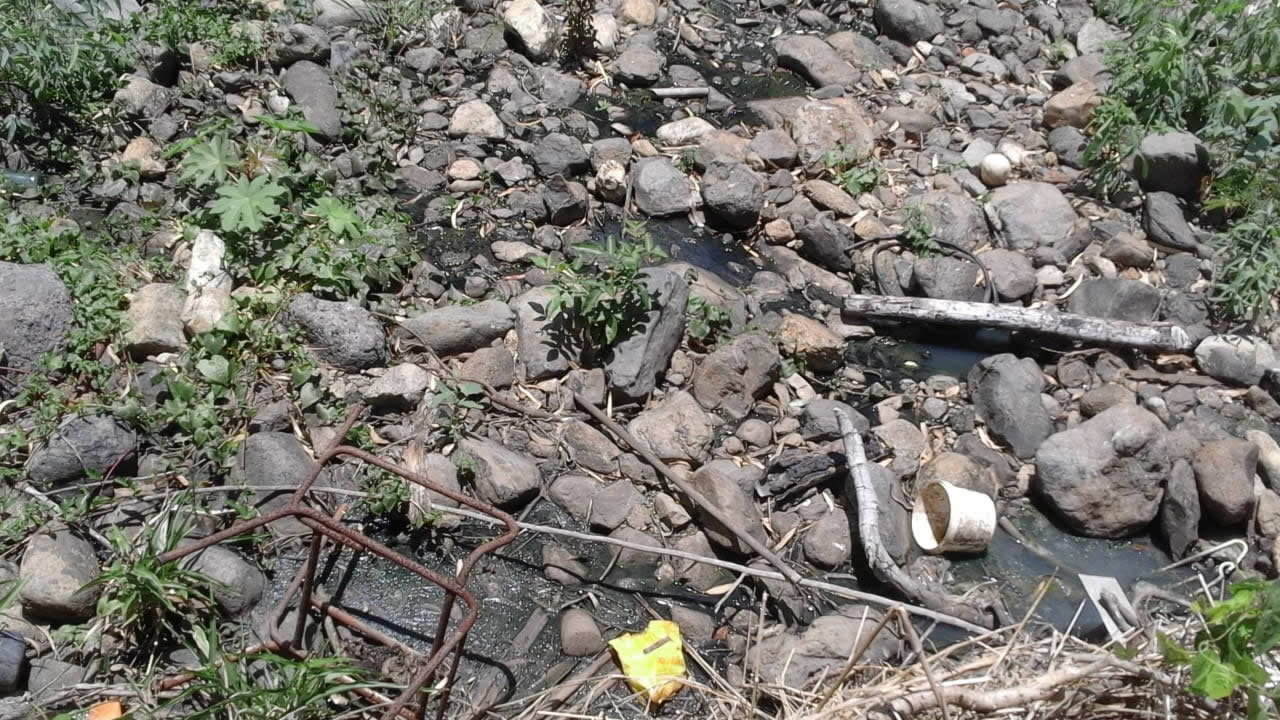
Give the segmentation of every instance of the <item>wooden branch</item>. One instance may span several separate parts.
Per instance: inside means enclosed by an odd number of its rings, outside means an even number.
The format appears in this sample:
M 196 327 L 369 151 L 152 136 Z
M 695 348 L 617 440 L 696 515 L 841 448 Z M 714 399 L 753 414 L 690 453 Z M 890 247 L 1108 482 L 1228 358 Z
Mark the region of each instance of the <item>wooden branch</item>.
M 953 325 L 986 327 L 1048 335 L 1081 342 L 1134 348 L 1143 350 L 1184 352 L 1192 350 L 1195 344 L 1181 327 L 1165 323 L 1139 323 L 1025 308 L 1018 306 L 920 298 L 870 295 L 853 295 L 845 298 L 843 312 L 847 322 L 861 319 L 882 320 L 908 320 Z
M 1021 687 L 998 689 L 947 687 L 937 694 L 932 690 L 921 691 L 891 700 L 880 708 L 867 714 L 869 718 L 908 718 L 938 707 L 943 702 L 977 713 L 989 714 L 1047 699 L 1063 687 L 1089 677 L 1115 664 L 1108 658 L 1103 658 L 1083 667 L 1048 673 Z
M 867 460 L 861 438 L 845 410 L 836 407 L 834 411 L 842 436 L 851 478 L 855 487 L 859 533 L 868 564 L 876 577 L 912 601 L 938 611 L 952 615 L 988 629 L 992 627 L 993 621 L 987 614 L 942 592 L 918 583 L 899 567 L 889 554 L 880 535 L 878 497 L 867 469 Z

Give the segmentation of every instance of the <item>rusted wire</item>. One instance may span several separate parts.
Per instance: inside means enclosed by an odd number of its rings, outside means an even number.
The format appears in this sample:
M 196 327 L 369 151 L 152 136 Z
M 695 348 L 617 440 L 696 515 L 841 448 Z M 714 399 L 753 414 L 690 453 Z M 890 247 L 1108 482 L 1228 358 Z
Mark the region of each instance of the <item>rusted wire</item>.
M 158 558 L 161 563 L 173 562 L 223 542 L 287 518 L 294 518 L 313 531 L 306 561 L 267 620 L 267 649 L 298 655 L 307 653 L 304 646 L 306 619 L 313 606 L 347 628 L 401 651 L 407 646 L 329 605 L 329 600 L 315 601 L 315 576 L 321 551 L 326 540 L 385 559 L 445 591 L 429 655 L 414 652 L 419 666 L 402 693 L 385 709 L 382 720 L 392 720 L 406 713 L 419 720 L 424 717 L 428 698 L 424 695 L 415 707 L 414 700 L 433 682 L 445 661 L 451 658 L 437 705 L 437 718 L 443 718 L 468 633 L 478 619 L 479 607 L 475 597 L 465 587 L 469 574 L 482 557 L 513 541 L 520 530 L 514 518 L 493 506 L 444 487 L 398 465 L 357 448 L 340 444 L 364 409 L 358 405 L 349 412 L 329 448 L 315 460 L 311 471 L 283 506 L 169 552 Z M 475 548 L 462 563 L 454 576 L 448 578 L 341 523 L 340 516 L 330 516 L 306 505 L 307 495 L 327 463 L 342 457 L 358 459 L 501 521 L 506 528 L 503 534 Z M 296 621 L 291 638 L 282 638 L 279 625 L 296 593 Z M 455 604 L 460 599 L 467 611 L 450 632 L 450 619 Z

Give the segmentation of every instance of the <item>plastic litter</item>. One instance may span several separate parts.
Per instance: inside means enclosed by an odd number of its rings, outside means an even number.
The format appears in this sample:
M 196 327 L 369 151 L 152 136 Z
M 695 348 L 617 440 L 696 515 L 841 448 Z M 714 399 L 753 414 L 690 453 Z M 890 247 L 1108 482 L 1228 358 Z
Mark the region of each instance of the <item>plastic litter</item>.
M 609 642 L 630 687 L 637 692 L 644 694 L 651 705 L 659 705 L 671 697 L 682 687 L 686 672 L 680 629 L 675 622 L 663 620 L 654 620 L 641 632 L 622 635 Z
M 961 488 L 944 481 L 934 481 L 923 487 L 912 511 L 912 533 L 918 545 L 927 553 L 960 552 L 979 553 L 984 551 L 992 538 L 997 520 L 995 506 L 991 499 L 983 493 Z
M 123 708 L 120 702 L 116 701 L 104 701 L 90 707 L 86 716 L 86 720 L 115 720 L 123 716 Z

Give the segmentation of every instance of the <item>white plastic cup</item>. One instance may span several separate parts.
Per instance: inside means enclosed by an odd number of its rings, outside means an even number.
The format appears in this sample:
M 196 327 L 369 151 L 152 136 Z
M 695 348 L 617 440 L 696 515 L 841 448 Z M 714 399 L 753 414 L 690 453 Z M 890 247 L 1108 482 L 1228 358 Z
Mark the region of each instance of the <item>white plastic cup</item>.
M 990 497 L 983 493 L 961 488 L 945 481 L 932 481 L 922 488 L 912 511 L 912 534 L 918 546 L 928 554 L 937 554 L 948 552 L 979 553 L 985 551 L 993 535 L 997 519 L 995 506 Z

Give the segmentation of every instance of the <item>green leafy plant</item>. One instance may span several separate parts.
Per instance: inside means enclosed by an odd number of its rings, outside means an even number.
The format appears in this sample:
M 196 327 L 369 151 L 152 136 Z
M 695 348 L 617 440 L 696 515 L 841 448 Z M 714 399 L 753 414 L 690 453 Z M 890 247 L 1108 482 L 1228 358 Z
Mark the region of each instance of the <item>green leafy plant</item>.
M 595 0 L 567 0 L 565 7 L 565 19 L 561 39 L 561 52 L 568 61 L 584 64 L 596 55 L 595 38 L 595 31 L 592 19 L 595 7 Z
M 1087 156 L 1100 191 L 1108 193 L 1125 186 L 1132 170 L 1139 174 L 1146 171 L 1134 154 L 1144 136 L 1153 131 L 1185 130 L 1195 134 L 1208 148 L 1214 164 L 1212 177 L 1202 193 L 1205 206 L 1229 227 L 1218 239 L 1225 259 L 1216 279 L 1214 297 L 1219 308 L 1235 317 L 1257 321 L 1275 312 L 1274 299 L 1280 291 L 1280 265 L 1273 231 L 1280 174 L 1280 65 L 1280 5 L 1239 0 L 1207 0 L 1191 3 L 1154 3 L 1141 0 L 1110 0 L 1099 7 L 1111 21 L 1131 31 L 1130 37 L 1107 52 L 1107 65 L 1114 75 L 1104 101 L 1092 116 Z
M 107 620 L 109 630 L 140 651 L 153 651 L 169 641 L 187 637 L 192 629 L 213 613 L 212 590 L 218 585 L 215 581 L 178 561 L 161 563 L 159 557 L 176 548 L 186 537 L 191 526 L 190 511 L 193 506 L 188 498 L 180 498 L 147 522 L 132 539 L 119 528 L 111 528 L 108 532 L 115 558 L 89 586 L 101 586 L 97 614 Z
M 193 626 L 190 635 L 198 662 L 192 670 L 192 680 L 184 685 L 181 693 L 165 704 L 166 714 L 201 720 L 232 718 L 239 720 L 317 720 L 334 717 L 339 711 L 338 700 L 358 689 L 387 687 L 386 683 L 377 683 L 364 679 L 364 673 L 345 658 L 312 655 L 300 660 L 266 652 L 239 654 L 224 650 L 216 625 Z
M 373 470 L 367 474 L 362 484 L 366 497 L 362 499 L 361 507 L 372 516 L 401 515 L 407 511 L 410 494 L 406 481 L 396 475 L 379 470 Z
M 842 187 L 846 192 L 855 197 L 872 190 L 883 181 L 883 170 L 873 161 L 858 162 L 856 152 L 842 147 L 825 152 L 821 158 L 824 166 L 832 176 L 836 184 Z
M 1242 700 L 1246 716 L 1251 720 L 1272 717 L 1280 701 L 1280 692 L 1268 673 L 1259 663 L 1280 644 L 1280 581 L 1250 580 L 1232 585 L 1225 600 L 1215 603 L 1196 600 L 1191 609 L 1203 620 L 1203 629 L 1196 634 L 1192 648 L 1186 650 L 1164 634 L 1158 638 L 1166 661 L 1173 665 L 1190 668 L 1190 691 L 1212 700 L 1226 701 L 1237 708 Z
M 119 76 L 129 69 L 135 57 L 122 25 L 88 11 L 74 12 L 46 0 L 8 0 L 0 5 L 0 135 L 10 142 L 19 142 L 26 138 L 48 132 L 61 139 L 88 126 L 90 119 L 116 87 Z
M 144 11 L 133 18 L 133 31 L 149 42 L 170 51 L 185 55 L 191 43 L 200 42 L 210 54 L 211 64 L 221 67 L 245 64 L 260 56 L 265 48 L 260 36 L 247 25 L 248 20 L 264 19 L 261 5 L 221 0 L 206 0 L 200 3 L 187 0 L 153 0 Z
M 696 152 L 692 149 L 687 149 L 682 151 L 675 159 L 673 164 L 681 173 L 688 174 L 696 169 Z
M 702 347 L 713 345 L 718 337 L 727 331 L 732 323 L 728 310 L 708 301 L 701 296 L 691 295 L 688 300 L 686 307 L 686 332 L 692 341 Z
M 591 358 L 610 348 L 619 340 L 630 336 L 644 320 L 655 299 L 639 274 L 647 262 L 666 256 L 647 233 L 640 233 L 635 242 L 622 242 L 610 236 L 604 245 L 580 244 L 571 249 L 575 256 L 568 260 L 555 261 L 548 256 L 534 261 L 538 266 L 552 273 L 552 295 L 542 312 L 552 321 L 563 315 L 566 321 L 558 327 L 562 337 L 557 338 L 562 345 L 580 347 L 586 357 Z M 583 256 L 594 256 L 598 262 L 594 265 L 586 264 Z
M 429 407 L 439 411 L 439 423 L 454 442 L 460 441 L 465 433 L 465 418 L 468 410 L 484 410 L 486 406 L 484 401 L 487 396 L 483 387 L 476 382 L 463 381 L 452 385 L 442 382 L 438 384 L 429 401 Z
M 250 180 L 239 178 L 234 184 L 221 186 L 216 190 L 220 197 L 209 208 L 220 217 L 222 230 L 228 231 L 246 230 L 256 232 L 263 230 L 264 221 L 275 217 L 281 210 L 275 199 L 287 193 L 286 188 L 274 182 L 267 175 L 261 175 Z
M 919 206 L 912 205 L 906 207 L 902 236 L 902 242 L 918 256 L 927 257 L 940 254 L 941 250 L 934 237 L 934 228 Z

